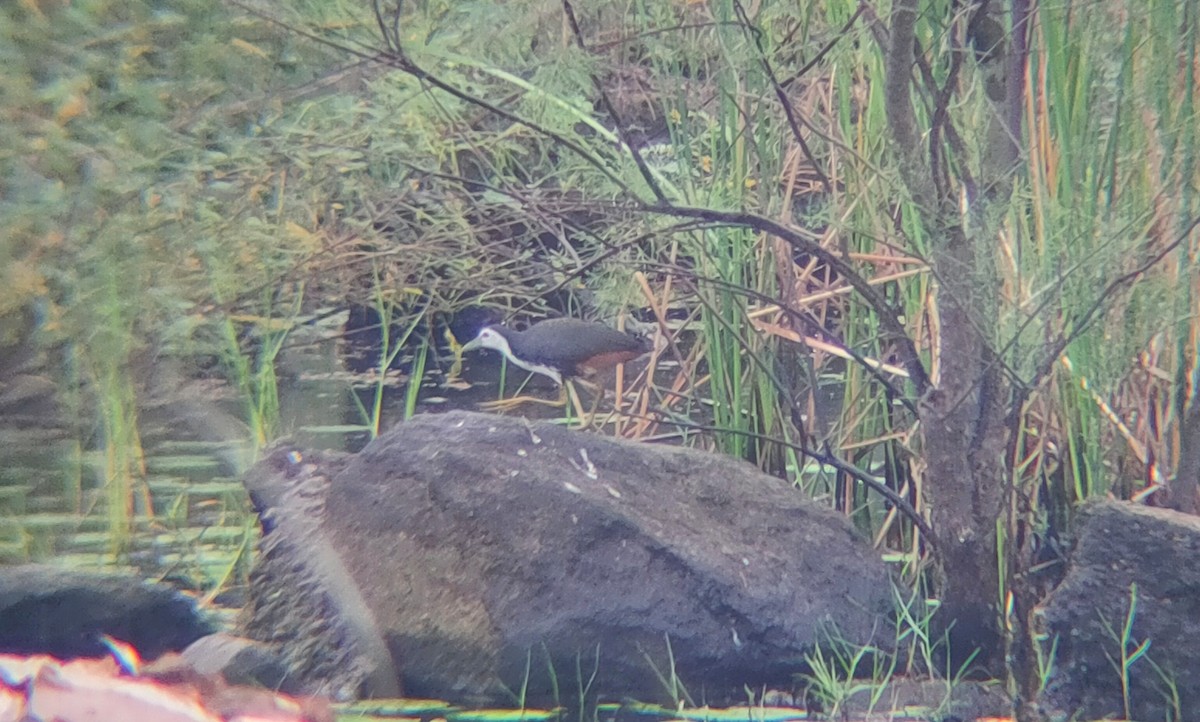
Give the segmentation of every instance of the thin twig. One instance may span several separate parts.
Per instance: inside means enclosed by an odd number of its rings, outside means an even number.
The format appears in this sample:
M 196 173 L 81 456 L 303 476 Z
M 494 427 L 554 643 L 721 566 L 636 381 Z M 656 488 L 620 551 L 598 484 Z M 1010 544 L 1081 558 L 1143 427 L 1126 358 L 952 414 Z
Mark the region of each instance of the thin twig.
M 290 25 L 240 0 L 225 0 L 231 4 L 256 17 L 313 41 L 366 60 L 370 60 L 408 74 L 469 104 L 477 106 L 563 145 L 602 173 L 631 199 L 641 200 L 637 193 L 602 161 L 580 145 L 563 135 L 478 97 L 461 90 L 425 70 L 410 59 L 403 51 L 397 52 L 370 53 L 354 49 L 298 27 Z
M 798 80 L 814 67 L 844 38 L 866 9 L 866 2 L 860 2 L 855 12 L 834 36 L 810 60 L 788 79 L 779 84 L 785 89 Z
M 669 205 L 644 207 L 648 212 L 680 218 L 689 217 L 748 228 L 779 238 L 795 248 L 814 256 L 843 278 L 876 313 L 889 340 L 897 343 L 900 353 L 900 363 L 909 374 L 919 396 L 924 394 L 932 385 L 914 344 L 895 311 L 881 293 L 839 256 L 794 230 L 775 221 L 752 213 L 721 211 L 710 209 Z
M 1105 307 L 1112 301 L 1114 294 L 1126 287 L 1131 286 L 1137 279 L 1162 261 L 1186 241 L 1194 229 L 1200 225 L 1200 215 L 1191 220 L 1187 226 L 1174 240 L 1136 269 L 1118 277 L 1105 286 L 1085 312 L 1074 318 L 1070 324 L 1072 330 L 1060 338 L 1037 366 L 1035 373 L 1026 386 L 1036 388 L 1048 376 L 1057 360 L 1071 343 L 1075 341 L 1091 324 Z
M 611 118 L 624 147 L 631 155 L 644 181 L 660 204 L 669 202 L 645 161 L 629 133 L 626 125 L 622 120 L 599 78 L 592 76 L 594 86 L 606 111 Z M 570 0 L 562 0 L 562 5 L 576 42 L 581 50 L 587 52 L 587 46 Z
M 820 451 L 771 435 L 744 429 L 724 428 L 709 424 L 702 424 L 671 419 L 666 422 L 683 429 L 731 434 L 775 444 L 791 449 L 802 455 L 819 463 L 833 468 L 860 482 L 888 500 L 903 514 L 910 519 L 930 547 L 936 549 L 937 539 L 932 528 L 905 498 L 856 465 L 841 459 L 828 450 Z M 655 422 L 663 422 L 662 418 L 645 416 L 629 413 L 629 417 Z
M 734 0 L 734 8 L 743 27 L 753 40 L 763 70 L 773 87 L 781 108 L 785 115 L 793 136 L 805 157 L 820 181 L 827 195 L 833 195 L 833 187 L 828 177 L 821 168 L 804 138 L 799 126 L 803 122 L 807 127 L 808 123 L 799 119 L 784 89 L 778 80 L 761 41 L 761 32 L 753 26 L 741 0 Z

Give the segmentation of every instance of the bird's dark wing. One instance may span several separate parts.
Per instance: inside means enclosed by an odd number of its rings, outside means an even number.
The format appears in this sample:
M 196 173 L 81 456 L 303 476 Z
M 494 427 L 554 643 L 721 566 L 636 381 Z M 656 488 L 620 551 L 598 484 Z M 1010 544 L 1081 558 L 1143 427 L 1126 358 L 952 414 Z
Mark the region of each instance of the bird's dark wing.
M 567 375 L 580 375 L 582 365 L 597 368 L 611 367 L 649 351 L 649 343 L 644 339 L 622 332 L 600 323 L 565 318 L 544 321 L 533 326 L 522 334 L 528 355 L 539 363 L 552 366 L 561 370 Z

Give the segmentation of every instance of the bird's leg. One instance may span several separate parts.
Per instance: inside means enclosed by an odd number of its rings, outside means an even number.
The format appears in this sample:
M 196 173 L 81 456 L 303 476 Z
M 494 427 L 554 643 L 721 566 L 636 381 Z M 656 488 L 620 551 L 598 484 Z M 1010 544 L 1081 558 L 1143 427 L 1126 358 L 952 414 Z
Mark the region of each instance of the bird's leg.
M 580 377 L 566 381 L 570 389 L 575 413 L 579 423 L 578 428 L 584 429 L 589 428 L 593 425 L 598 408 L 604 397 L 604 386 Z M 577 384 L 585 386 L 594 394 L 589 410 L 585 413 Z
M 584 428 L 589 428 L 594 424 L 596 415 L 604 396 L 604 390 L 603 386 L 599 386 L 596 391 L 590 410 L 584 424 Z
M 582 406 L 581 398 L 573 380 L 567 378 L 564 385 L 564 390 L 569 389 L 569 395 L 573 403 L 573 408 L 580 425 L 578 428 L 586 428 L 590 426 L 592 414 L 585 415 Z

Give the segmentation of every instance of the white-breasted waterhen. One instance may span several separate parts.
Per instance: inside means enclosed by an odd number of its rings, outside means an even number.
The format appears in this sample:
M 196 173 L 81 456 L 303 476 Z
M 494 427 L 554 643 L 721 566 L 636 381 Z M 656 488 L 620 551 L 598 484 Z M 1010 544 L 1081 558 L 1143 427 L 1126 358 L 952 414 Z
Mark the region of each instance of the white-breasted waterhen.
M 567 401 L 567 383 L 574 378 L 583 378 L 612 369 L 652 350 L 649 340 L 619 331 L 601 323 L 568 318 L 543 320 L 520 332 L 500 325 L 489 325 L 480 330 L 477 336 L 462 347 L 462 353 L 481 348 L 498 350 L 508 361 L 528 371 L 541 374 L 553 380 L 562 387 L 560 398 L 553 402 L 527 397 L 498 402 L 489 405 L 492 409 L 508 408 L 527 401 L 564 405 Z

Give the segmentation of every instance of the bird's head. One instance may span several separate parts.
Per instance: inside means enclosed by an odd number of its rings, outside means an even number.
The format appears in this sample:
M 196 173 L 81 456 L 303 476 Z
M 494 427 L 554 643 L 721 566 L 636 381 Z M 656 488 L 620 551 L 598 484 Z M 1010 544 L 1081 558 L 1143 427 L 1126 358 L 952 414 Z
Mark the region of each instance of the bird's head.
M 495 326 L 487 326 L 480 330 L 477 336 L 462 347 L 462 353 L 483 348 L 496 350 L 508 357 L 512 357 L 511 348 L 507 339 Z

